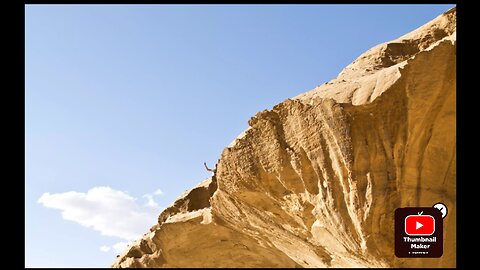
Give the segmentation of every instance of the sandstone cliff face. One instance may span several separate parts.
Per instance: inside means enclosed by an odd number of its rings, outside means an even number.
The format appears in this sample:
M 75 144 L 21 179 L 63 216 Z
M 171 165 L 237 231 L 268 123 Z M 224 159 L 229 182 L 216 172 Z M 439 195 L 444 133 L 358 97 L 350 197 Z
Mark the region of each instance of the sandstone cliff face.
M 366 52 L 343 70 L 337 78 L 311 91 L 280 103 L 271 110 L 262 111 L 249 120 L 249 128 L 225 148 L 219 160 L 216 173 L 182 196 L 160 215 L 158 223 L 116 260 L 112 267 L 454 267 L 456 259 L 456 32 L 456 12 L 452 9 L 416 30 L 396 40 L 379 45 Z M 440 200 L 450 208 L 444 223 L 444 255 L 438 259 L 399 259 L 394 256 L 393 217 L 395 208 L 410 206 L 431 206 Z

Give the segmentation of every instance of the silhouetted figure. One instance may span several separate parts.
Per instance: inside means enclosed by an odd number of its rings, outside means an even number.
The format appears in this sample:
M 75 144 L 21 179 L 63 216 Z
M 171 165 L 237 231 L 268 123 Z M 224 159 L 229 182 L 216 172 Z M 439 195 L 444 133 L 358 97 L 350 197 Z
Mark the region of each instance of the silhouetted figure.
M 205 161 L 204 164 L 204 165 L 207 171 L 214 173 L 216 172 L 216 167 L 215 165 L 215 169 L 212 169 L 208 168 L 208 167 Z

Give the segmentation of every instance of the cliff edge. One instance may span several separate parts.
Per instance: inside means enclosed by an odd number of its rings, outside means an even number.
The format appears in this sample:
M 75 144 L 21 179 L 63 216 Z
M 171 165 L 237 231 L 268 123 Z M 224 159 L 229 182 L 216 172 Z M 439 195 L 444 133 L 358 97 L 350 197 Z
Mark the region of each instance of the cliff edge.
M 333 80 L 257 114 L 249 120 L 249 128 L 224 149 L 218 162 L 215 174 L 184 194 L 160 214 L 158 221 L 144 236 L 132 245 L 114 262 L 113 267 L 428 267 L 455 267 L 456 251 L 456 12 L 453 8 L 416 30 L 395 40 L 373 47 L 349 65 Z M 401 259 L 394 256 L 393 214 L 396 208 L 411 206 L 431 206 L 437 202 L 444 202 L 449 208 L 448 216 L 444 221 L 444 255 L 437 259 Z

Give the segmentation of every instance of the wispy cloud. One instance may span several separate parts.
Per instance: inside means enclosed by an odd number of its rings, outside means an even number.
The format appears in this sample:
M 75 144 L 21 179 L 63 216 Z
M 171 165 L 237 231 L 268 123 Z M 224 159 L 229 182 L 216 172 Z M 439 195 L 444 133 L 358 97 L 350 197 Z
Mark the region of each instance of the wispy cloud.
M 150 194 L 146 194 L 142 196 L 147 199 L 147 202 L 143 205 L 146 207 L 154 208 L 158 208 L 159 206 L 153 198 L 154 197 Z
M 111 251 L 109 250 L 112 249 L 108 246 L 104 245 L 100 247 L 100 251 L 105 252 Z
M 131 196 L 127 193 L 123 191 L 115 190 L 109 187 L 100 186 L 92 188 L 85 193 L 73 191 L 53 194 L 45 193 L 39 198 L 38 202 L 46 207 L 60 210 L 64 219 L 76 222 L 81 225 L 97 231 L 106 236 L 113 236 L 129 241 L 137 239 L 153 225 L 157 222 L 157 218 L 160 211 L 160 207 L 154 200 L 152 195 L 146 194 L 147 202 L 143 204 L 138 202 L 138 199 Z M 107 246 L 103 246 L 99 249 L 107 253 L 111 248 Z M 119 248 L 122 244 L 118 243 L 111 247 L 115 249 Z
M 154 195 L 164 195 L 164 193 L 161 189 L 157 189 L 154 193 Z
M 147 199 L 147 201 L 144 205 L 144 206 L 154 208 L 158 208 L 159 206 L 154 199 L 154 196 L 159 196 L 164 195 L 164 193 L 161 189 L 157 189 L 153 194 L 149 193 L 148 193 L 142 196 Z
M 123 253 L 123 251 L 131 244 L 128 242 L 121 241 L 116 243 L 111 246 L 103 245 L 100 247 L 100 251 L 104 252 L 108 252 L 111 251 L 116 253 L 119 254 Z
M 116 243 L 112 246 L 113 250 L 117 253 L 121 253 L 126 249 L 129 244 L 128 242 L 122 242 L 124 241 Z

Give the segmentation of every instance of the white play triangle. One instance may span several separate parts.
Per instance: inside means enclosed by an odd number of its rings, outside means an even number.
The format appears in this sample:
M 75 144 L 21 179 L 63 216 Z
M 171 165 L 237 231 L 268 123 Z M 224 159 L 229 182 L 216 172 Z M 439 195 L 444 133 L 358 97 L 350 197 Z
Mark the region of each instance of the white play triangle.
M 423 225 L 423 224 L 417 221 L 416 222 L 416 230 L 417 230 L 425 225 Z

